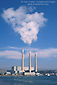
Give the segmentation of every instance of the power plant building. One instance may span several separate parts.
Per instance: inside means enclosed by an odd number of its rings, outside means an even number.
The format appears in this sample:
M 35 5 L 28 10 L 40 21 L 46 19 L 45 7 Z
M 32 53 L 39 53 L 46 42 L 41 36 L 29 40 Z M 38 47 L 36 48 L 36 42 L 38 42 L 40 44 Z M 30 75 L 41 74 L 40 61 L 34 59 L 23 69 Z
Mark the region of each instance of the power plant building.
M 19 72 L 20 70 L 21 72 L 21 67 L 19 66 L 12 66 L 11 72 L 13 73 L 11 74 L 18 74 Z
M 21 67 L 19 66 L 12 66 L 12 70 L 11 68 L 12 74 L 17 74 L 24 73 L 24 75 L 35 75 L 35 73 L 37 73 L 37 53 L 35 53 L 35 68 L 34 70 L 34 67 L 31 67 L 31 51 L 29 51 L 29 67 L 24 67 L 24 50 L 22 50 L 22 66 Z M 29 72 L 25 72 L 28 70 L 29 70 Z M 32 71 L 36 70 L 34 71 L 36 72 L 32 72 Z

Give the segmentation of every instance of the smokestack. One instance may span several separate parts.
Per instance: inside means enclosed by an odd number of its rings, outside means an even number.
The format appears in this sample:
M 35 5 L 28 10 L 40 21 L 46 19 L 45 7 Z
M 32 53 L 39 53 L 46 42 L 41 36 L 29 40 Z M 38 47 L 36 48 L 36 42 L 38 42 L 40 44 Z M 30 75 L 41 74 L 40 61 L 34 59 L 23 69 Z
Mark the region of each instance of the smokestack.
M 31 72 L 31 50 L 29 53 L 29 72 Z
M 22 51 L 22 72 L 24 72 L 24 48 Z
M 35 54 L 35 72 L 37 72 L 37 51 Z

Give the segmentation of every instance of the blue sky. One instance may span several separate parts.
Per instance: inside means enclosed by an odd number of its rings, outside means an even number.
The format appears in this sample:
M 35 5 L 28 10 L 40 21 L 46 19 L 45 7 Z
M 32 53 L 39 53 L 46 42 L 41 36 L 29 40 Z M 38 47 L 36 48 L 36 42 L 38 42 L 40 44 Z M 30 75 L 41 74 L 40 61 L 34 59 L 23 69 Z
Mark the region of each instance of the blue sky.
M 25 60 L 25 66 L 28 66 L 29 60 L 28 62 L 29 56 L 28 58 L 29 52 L 30 49 L 32 51 L 31 56 L 32 54 L 32 66 L 34 66 L 34 55 L 36 50 L 37 52 L 38 68 L 41 69 L 57 69 L 57 22 L 56 24 L 57 20 L 57 10 L 56 12 L 57 6 L 57 2 L 44 6 L 46 5 L 41 6 L 43 5 L 33 6 L 29 6 L 26 4 L 21 3 L 21 0 L 8 0 L 5 2 L 2 0 L 0 2 L 0 68 L 9 68 L 13 65 L 21 65 L 21 51 L 24 47 L 25 52 L 25 56 L 24 54 Z M 14 21 L 12 21 L 12 18 L 14 18 Z M 27 31 L 30 30 L 29 32 Z M 21 12 L 21 16 L 20 14 Z

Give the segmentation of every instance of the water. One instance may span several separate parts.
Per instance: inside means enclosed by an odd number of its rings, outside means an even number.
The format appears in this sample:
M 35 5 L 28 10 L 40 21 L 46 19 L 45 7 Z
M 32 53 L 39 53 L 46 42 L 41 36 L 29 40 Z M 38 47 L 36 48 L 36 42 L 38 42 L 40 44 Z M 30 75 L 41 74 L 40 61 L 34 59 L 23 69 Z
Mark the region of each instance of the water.
M 49 76 L 0 76 L 0 85 L 57 85 L 57 76 L 53 76 L 47 77 Z

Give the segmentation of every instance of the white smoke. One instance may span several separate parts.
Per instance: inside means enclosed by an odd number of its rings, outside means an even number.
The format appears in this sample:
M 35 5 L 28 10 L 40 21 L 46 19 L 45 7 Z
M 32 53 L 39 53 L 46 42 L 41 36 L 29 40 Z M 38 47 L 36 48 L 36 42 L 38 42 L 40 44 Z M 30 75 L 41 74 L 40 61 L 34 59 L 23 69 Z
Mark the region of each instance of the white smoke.
M 16 33 L 17 32 L 18 34 L 20 34 L 21 37 L 21 40 L 23 40 L 24 41 L 24 43 L 26 43 L 30 45 L 32 43 L 32 41 L 36 41 L 37 40 L 37 35 L 41 26 L 42 27 L 44 24 L 45 21 L 47 21 L 47 19 L 46 18 L 44 18 L 44 13 L 33 12 L 35 13 L 31 12 L 31 10 L 28 9 L 28 8 L 25 7 L 19 7 L 18 9 L 14 10 L 13 8 L 9 8 L 6 10 L 4 10 L 2 16 L 5 19 L 6 22 L 12 25 L 12 27 Z M 30 8 L 31 9 L 31 8 Z M 32 11 L 33 11 L 33 10 Z

